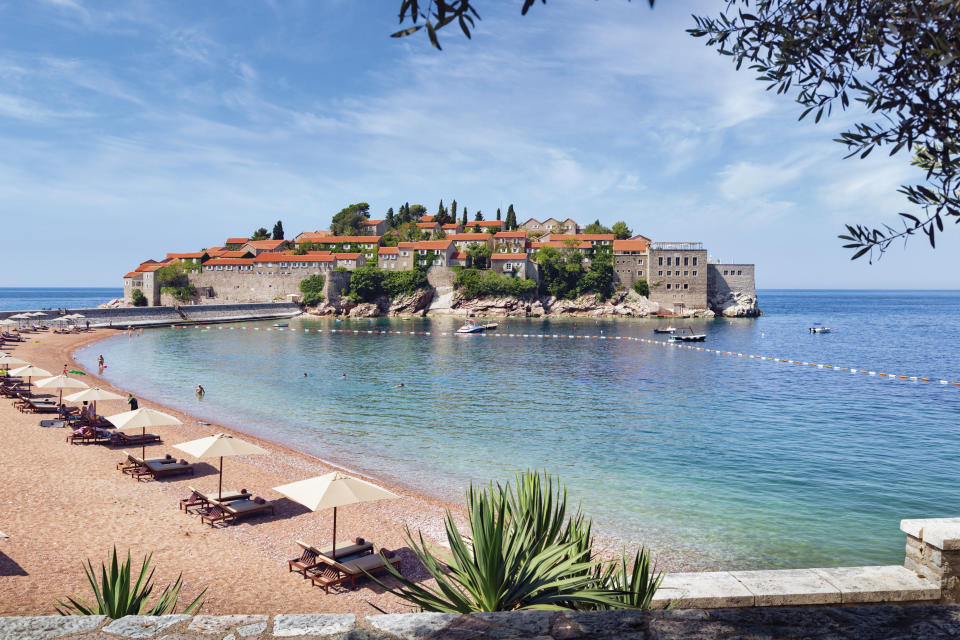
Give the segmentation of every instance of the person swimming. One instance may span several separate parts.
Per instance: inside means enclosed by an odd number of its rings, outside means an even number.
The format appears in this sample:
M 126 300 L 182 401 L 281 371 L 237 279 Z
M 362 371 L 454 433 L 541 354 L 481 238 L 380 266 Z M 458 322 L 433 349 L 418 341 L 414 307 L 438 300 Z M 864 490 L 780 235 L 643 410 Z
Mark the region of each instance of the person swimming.
M 205 390 L 202 386 L 202 385 L 198 384 L 195 390 L 197 396 L 202 398 L 205 394 Z

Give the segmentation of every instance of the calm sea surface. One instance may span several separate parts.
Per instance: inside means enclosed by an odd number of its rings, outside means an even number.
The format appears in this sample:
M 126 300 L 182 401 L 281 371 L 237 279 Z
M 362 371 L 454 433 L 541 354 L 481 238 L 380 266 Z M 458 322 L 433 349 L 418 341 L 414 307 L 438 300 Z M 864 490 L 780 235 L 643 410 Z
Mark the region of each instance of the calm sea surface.
M 91 308 L 115 298 L 123 298 L 123 287 L 93 288 L 20 288 L 0 287 L 0 311 L 49 309 L 64 308 Z
M 440 496 L 457 498 L 470 480 L 508 480 L 516 470 L 541 467 L 559 475 L 605 534 L 663 549 L 694 567 L 799 567 L 902 562 L 901 518 L 955 516 L 960 508 L 960 387 L 911 382 L 621 341 L 386 335 L 336 335 L 296 332 L 155 329 L 140 337 L 115 337 L 80 352 L 87 367 L 103 352 L 109 378 L 119 386 L 190 412 Z M 758 319 L 698 321 L 713 348 L 900 374 L 960 380 L 960 292 L 763 291 L 759 302 L 767 315 Z M 507 332 L 650 336 L 658 321 L 509 320 L 500 322 Z M 348 321 L 291 320 L 293 328 L 384 328 L 450 331 L 460 323 L 452 319 Z M 810 335 L 807 327 L 818 321 L 837 330 L 831 335 Z M 201 402 L 192 393 L 198 382 L 208 391 Z

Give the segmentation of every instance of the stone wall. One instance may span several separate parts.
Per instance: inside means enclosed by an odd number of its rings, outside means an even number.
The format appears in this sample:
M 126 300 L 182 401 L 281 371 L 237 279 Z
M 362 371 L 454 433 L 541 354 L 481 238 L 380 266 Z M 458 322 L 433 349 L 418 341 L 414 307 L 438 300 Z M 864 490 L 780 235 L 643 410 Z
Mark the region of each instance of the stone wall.
M 712 263 L 707 267 L 708 288 L 711 297 L 723 297 L 731 293 L 741 293 L 756 298 L 755 272 L 755 264 L 722 264 Z
M 271 274 L 252 271 L 204 271 L 200 273 L 190 274 L 190 281 L 198 290 L 197 304 L 254 303 L 290 301 L 289 295 L 300 296 L 299 283 L 308 276 L 327 272 L 314 269 L 299 269 L 291 272 L 275 273 Z M 164 296 L 162 302 L 169 304 L 168 296 Z
M 101 616 L 0 617 L 0 637 L 12 640 L 68 638 L 72 640 L 103 640 L 109 638 L 229 639 L 244 638 L 291 638 L 343 640 L 522 640 L 734 640 L 835 638 L 849 640 L 954 640 L 960 636 L 960 606 L 872 606 L 848 607 L 690 610 L 647 612 L 633 610 L 593 612 L 547 611 L 459 614 L 433 613 L 390 614 L 359 617 L 352 614 L 204 615 L 130 616 L 113 621 Z
M 93 327 L 108 327 L 119 328 L 147 326 L 158 326 L 191 322 L 220 322 L 282 317 L 289 317 L 301 313 L 300 305 L 288 303 L 252 303 L 250 304 L 218 305 L 197 305 L 181 307 L 180 313 L 173 306 L 134 307 L 99 309 L 65 309 L 63 314 L 53 311 L 45 311 L 49 315 L 39 319 L 45 322 L 55 322 L 58 316 L 76 313 L 82 314 L 86 319 L 79 321 L 82 325 L 88 319 Z M 0 312 L 0 319 L 22 312 L 18 311 Z
M 648 252 L 648 259 L 644 271 L 648 274 L 646 278 L 650 288 L 649 300 L 656 302 L 669 311 L 704 309 L 708 307 L 707 299 L 708 295 L 707 252 L 703 249 L 688 250 L 671 248 L 657 249 L 652 245 Z
M 445 287 L 452 287 L 456 278 L 456 274 L 450 267 L 430 267 L 427 271 L 427 279 L 429 284 L 434 288 Z
M 334 306 L 338 306 L 342 296 L 342 292 L 348 290 L 350 285 L 351 276 L 351 272 L 335 271 L 329 271 L 326 276 L 323 294 L 326 302 Z

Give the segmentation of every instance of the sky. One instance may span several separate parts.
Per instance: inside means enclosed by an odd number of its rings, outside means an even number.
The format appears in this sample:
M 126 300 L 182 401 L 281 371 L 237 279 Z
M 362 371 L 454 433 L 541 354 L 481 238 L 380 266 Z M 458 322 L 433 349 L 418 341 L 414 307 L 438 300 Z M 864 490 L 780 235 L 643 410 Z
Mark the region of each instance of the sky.
M 453 25 L 439 32 L 444 51 L 433 50 L 424 36 L 393 39 L 400 0 L 247 0 L 243 2 L 42 0 L 24 3 L 0 0 L 0 217 L 3 221 L 0 286 L 122 286 L 122 276 L 146 259 L 209 247 L 282 220 L 287 236 L 328 227 L 331 216 L 349 203 L 368 202 L 375 219 L 405 202 L 424 204 L 432 214 L 441 200 L 492 216 L 512 203 L 520 220 L 571 217 L 581 222 L 622 220 L 654 241 L 702 241 L 715 260 L 755 263 L 760 288 L 958 288 L 952 258 L 960 248 L 958 233 L 947 229 L 934 252 L 923 237 L 891 248 L 879 262 L 852 261 L 837 237 L 846 222 L 895 223 L 897 211 L 909 210 L 897 186 L 923 176 L 903 156 L 843 160 L 844 148 L 831 140 L 859 115 L 840 112 L 829 120 L 796 122 L 801 109 L 791 98 L 764 92 L 764 85 L 686 33 L 692 12 L 710 14 L 722 1 L 664 2 L 651 11 L 646 2 L 553 0 L 520 17 L 521 0 L 487 0 L 476 3 L 483 17 L 469 41 Z

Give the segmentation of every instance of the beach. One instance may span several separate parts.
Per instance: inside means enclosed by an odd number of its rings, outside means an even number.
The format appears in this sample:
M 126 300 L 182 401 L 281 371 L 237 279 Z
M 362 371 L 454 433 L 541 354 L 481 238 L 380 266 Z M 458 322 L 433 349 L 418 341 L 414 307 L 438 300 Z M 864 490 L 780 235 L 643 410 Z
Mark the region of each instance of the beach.
M 144 555 L 153 553 L 154 581 L 160 589 L 182 572 L 184 585 L 181 607 L 206 587 L 204 614 L 331 612 L 366 614 L 409 611 L 408 606 L 369 580 L 355 590 L 333 590 L 328 595 L 288 569 L 287 561 L 300 555 L 296 540 L 329 548 L 333 514 L 328 510 L 314 513 L 272 491 L 271 487 L 335 471 L 336 467 L 297 451 L 213 424 L 199 425 L 194 417 L 140 398 L 140 407 L 152 407 L 177 416 L 184 425 L 155 428 L 164 444 L 147 446 L 147 458 L 169 454 L 197 462 L 171 445 L 221 432 L 231 433 L 265 448 L 269 454 L 224 459 L 224 489 L 246 489 L 269 500 L 279 500 L 275 516 L 247 518 L 234 525 L 212 528 L 178 509 L 178 500 L 189 495 L 188 485 L 203 490 L 217 490 L 217 460 L 202 460 L 195 476 L 178 476 L 158 481 L 138 482 L 116 469 L 116 463 L 141 450 L 101 445 L 70 445 L 65 440 L 67 429 L 38 427 L 42 415 L 18 412 L 8 398 L 0 403 L 0 443 L 4 462 L 0 467 L 0 484 L 8 488 L 0 515 L 0 529 L 10 538 L 0 540 L 0 615 L 38 615 L 55 613 L 55 600 L 70 595 L 92 596 L 81 566 L 89 558 L 97 570 L 115 545 L 123 556 L 129 548 L 136 572 Z M 404 542 L 405 527 L 425 533 L 429 542 L 441 539 L 444 509 L 457 507 L 389 485 L 400 499 L 343 507 L 337 513 L 338 542 L 360 536 L 380 547 L 399 551 L 404 575 L 418 580 L 426 577 Z M 51 372 L 59 372 L 65 362 L 74 367 L 73 350 L 117 333 L 104 329 L 73 335 L 31 333 L 29 343 L 8 343 L 3 350 Z M 108 415 L 128 410 L 124 401 L 102 402 L 97 411 Z M 90 385 L 124 393 L 90 372 L 82 379 Z M 364 478 L 383 486 L 378 479 Z

